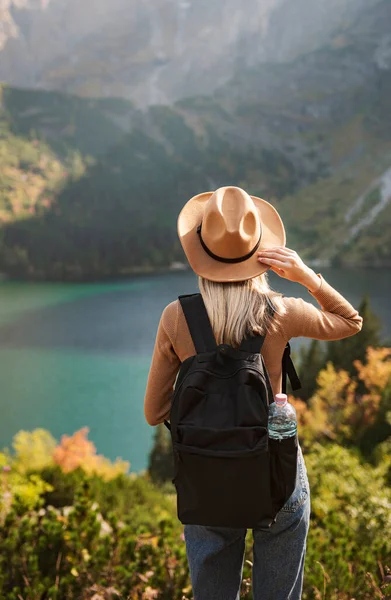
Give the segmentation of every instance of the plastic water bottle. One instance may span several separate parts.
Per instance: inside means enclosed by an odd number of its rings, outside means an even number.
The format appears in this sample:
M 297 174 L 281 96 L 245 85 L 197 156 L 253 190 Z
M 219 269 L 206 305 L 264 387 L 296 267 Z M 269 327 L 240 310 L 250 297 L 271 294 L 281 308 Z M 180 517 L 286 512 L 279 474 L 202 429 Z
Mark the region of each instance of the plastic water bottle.
M 295 436 L 297 431 L 297 417 L 295 408 L 288 402 L 286 394 L 276 394 L 275 401 L 269 407 L 269 416 L 268 429 L 269 437 L 275 439 L 279 440 Z

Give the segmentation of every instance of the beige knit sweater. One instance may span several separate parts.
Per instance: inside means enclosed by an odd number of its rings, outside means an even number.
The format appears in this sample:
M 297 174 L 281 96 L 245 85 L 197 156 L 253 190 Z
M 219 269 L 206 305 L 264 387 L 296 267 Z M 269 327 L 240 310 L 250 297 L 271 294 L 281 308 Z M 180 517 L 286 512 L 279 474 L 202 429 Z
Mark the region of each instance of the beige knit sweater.
M 288 297 L 283 298 L 287 310 L 284 316 L 275 314 L 277 332 L 267 333 L 261 352 L 268 372 L 274 394 L 281 392 L 282 376 L 282 355 L 287 342 L 292 338 L 301 336 L 321 340 L 336 340 L 351 336 L 360 331 L 362 327 L 362 318 L 348 301 L 319 275 L 322 284 L 315 293 L 308 290 L 321 306 L 321 310 L 300 298 Z M 166 306 L 160 318 L 147 384 L 144 405 L 145 418 L 150 425 L 157 425 L 170 417 L 170 403 L 177 374 L 182 362 L 196 353 L 179 300 L 175 300 Z

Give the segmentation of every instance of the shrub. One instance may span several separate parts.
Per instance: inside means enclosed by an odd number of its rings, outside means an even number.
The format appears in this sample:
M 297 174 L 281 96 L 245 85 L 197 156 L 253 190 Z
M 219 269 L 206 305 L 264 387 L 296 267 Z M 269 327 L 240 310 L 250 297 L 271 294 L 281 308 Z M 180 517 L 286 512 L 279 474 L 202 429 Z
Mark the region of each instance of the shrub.
M 128 471 L 130 466 L 128 462 L 118 459 L 113 463 L 101 455 L 97 455 L 95 445 L 87 439 L 89 428 L 85 427 L 70 436 L 63 435 L 60 443 L 53 451 L 53 461 L 60 466 L 65 473 L 70 472 L 80 467 L 87 473 L 100 475 L 103 479 L 108 480 Z

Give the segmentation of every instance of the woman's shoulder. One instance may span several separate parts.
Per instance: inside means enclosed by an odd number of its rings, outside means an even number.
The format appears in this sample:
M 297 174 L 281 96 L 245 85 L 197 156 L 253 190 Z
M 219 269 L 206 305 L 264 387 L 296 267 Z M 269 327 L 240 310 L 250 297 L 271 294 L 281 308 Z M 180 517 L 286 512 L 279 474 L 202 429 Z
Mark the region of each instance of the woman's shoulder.
M 183 316 L 184 318 L 184 315 L 179 298 L 177 298 L 165 306 L 162 312 L 162 318 L 164 322 L 171 322 L 175 321 L 175 322 Z
M 177 323 L 180 303 L 178 299 L 176 299 L 165 306 L 162 312 L 161 317 L 161 323 L 167 332 L 174 332 L 177 326 Z
M 161 318 L 165 321 L 168 320 L 172 320 L 172 319 L 177 317 L 178 314 L 179 300 L 177 299 L 168 304 L 164 307 L 161 314 Z

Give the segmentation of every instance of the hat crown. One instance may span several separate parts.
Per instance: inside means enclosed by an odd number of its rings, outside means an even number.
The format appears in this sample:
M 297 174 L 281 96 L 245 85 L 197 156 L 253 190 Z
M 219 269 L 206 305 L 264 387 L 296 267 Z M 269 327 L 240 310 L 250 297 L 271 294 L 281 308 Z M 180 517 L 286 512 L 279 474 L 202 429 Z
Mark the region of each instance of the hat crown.
M 259 261 L 256 253 L 257 249 L 267 248 L 286 244 L 285 230 L 280 216 L 275 208 L 267 201 L 248 194 L 239 187 L 227 186 L 214 191 L 203 192 L 192 197 L 183 207 L 178 217 L 177 228 L 179 238 L 190 265 L 196 274 L 208 280 L 220 282 L 229 282 L 246 280 L 265 272 L 269 268 Z
M 246 255 L 251 252 L 260 239 L 261 233 L 261 225 L 258 211 L 250 195 L 240 188 L 233 186 L 226 186 L 216 190 L 207 201 L 202 221 L 202 240 L 213 254 L 228 259 L 234 259 Z

